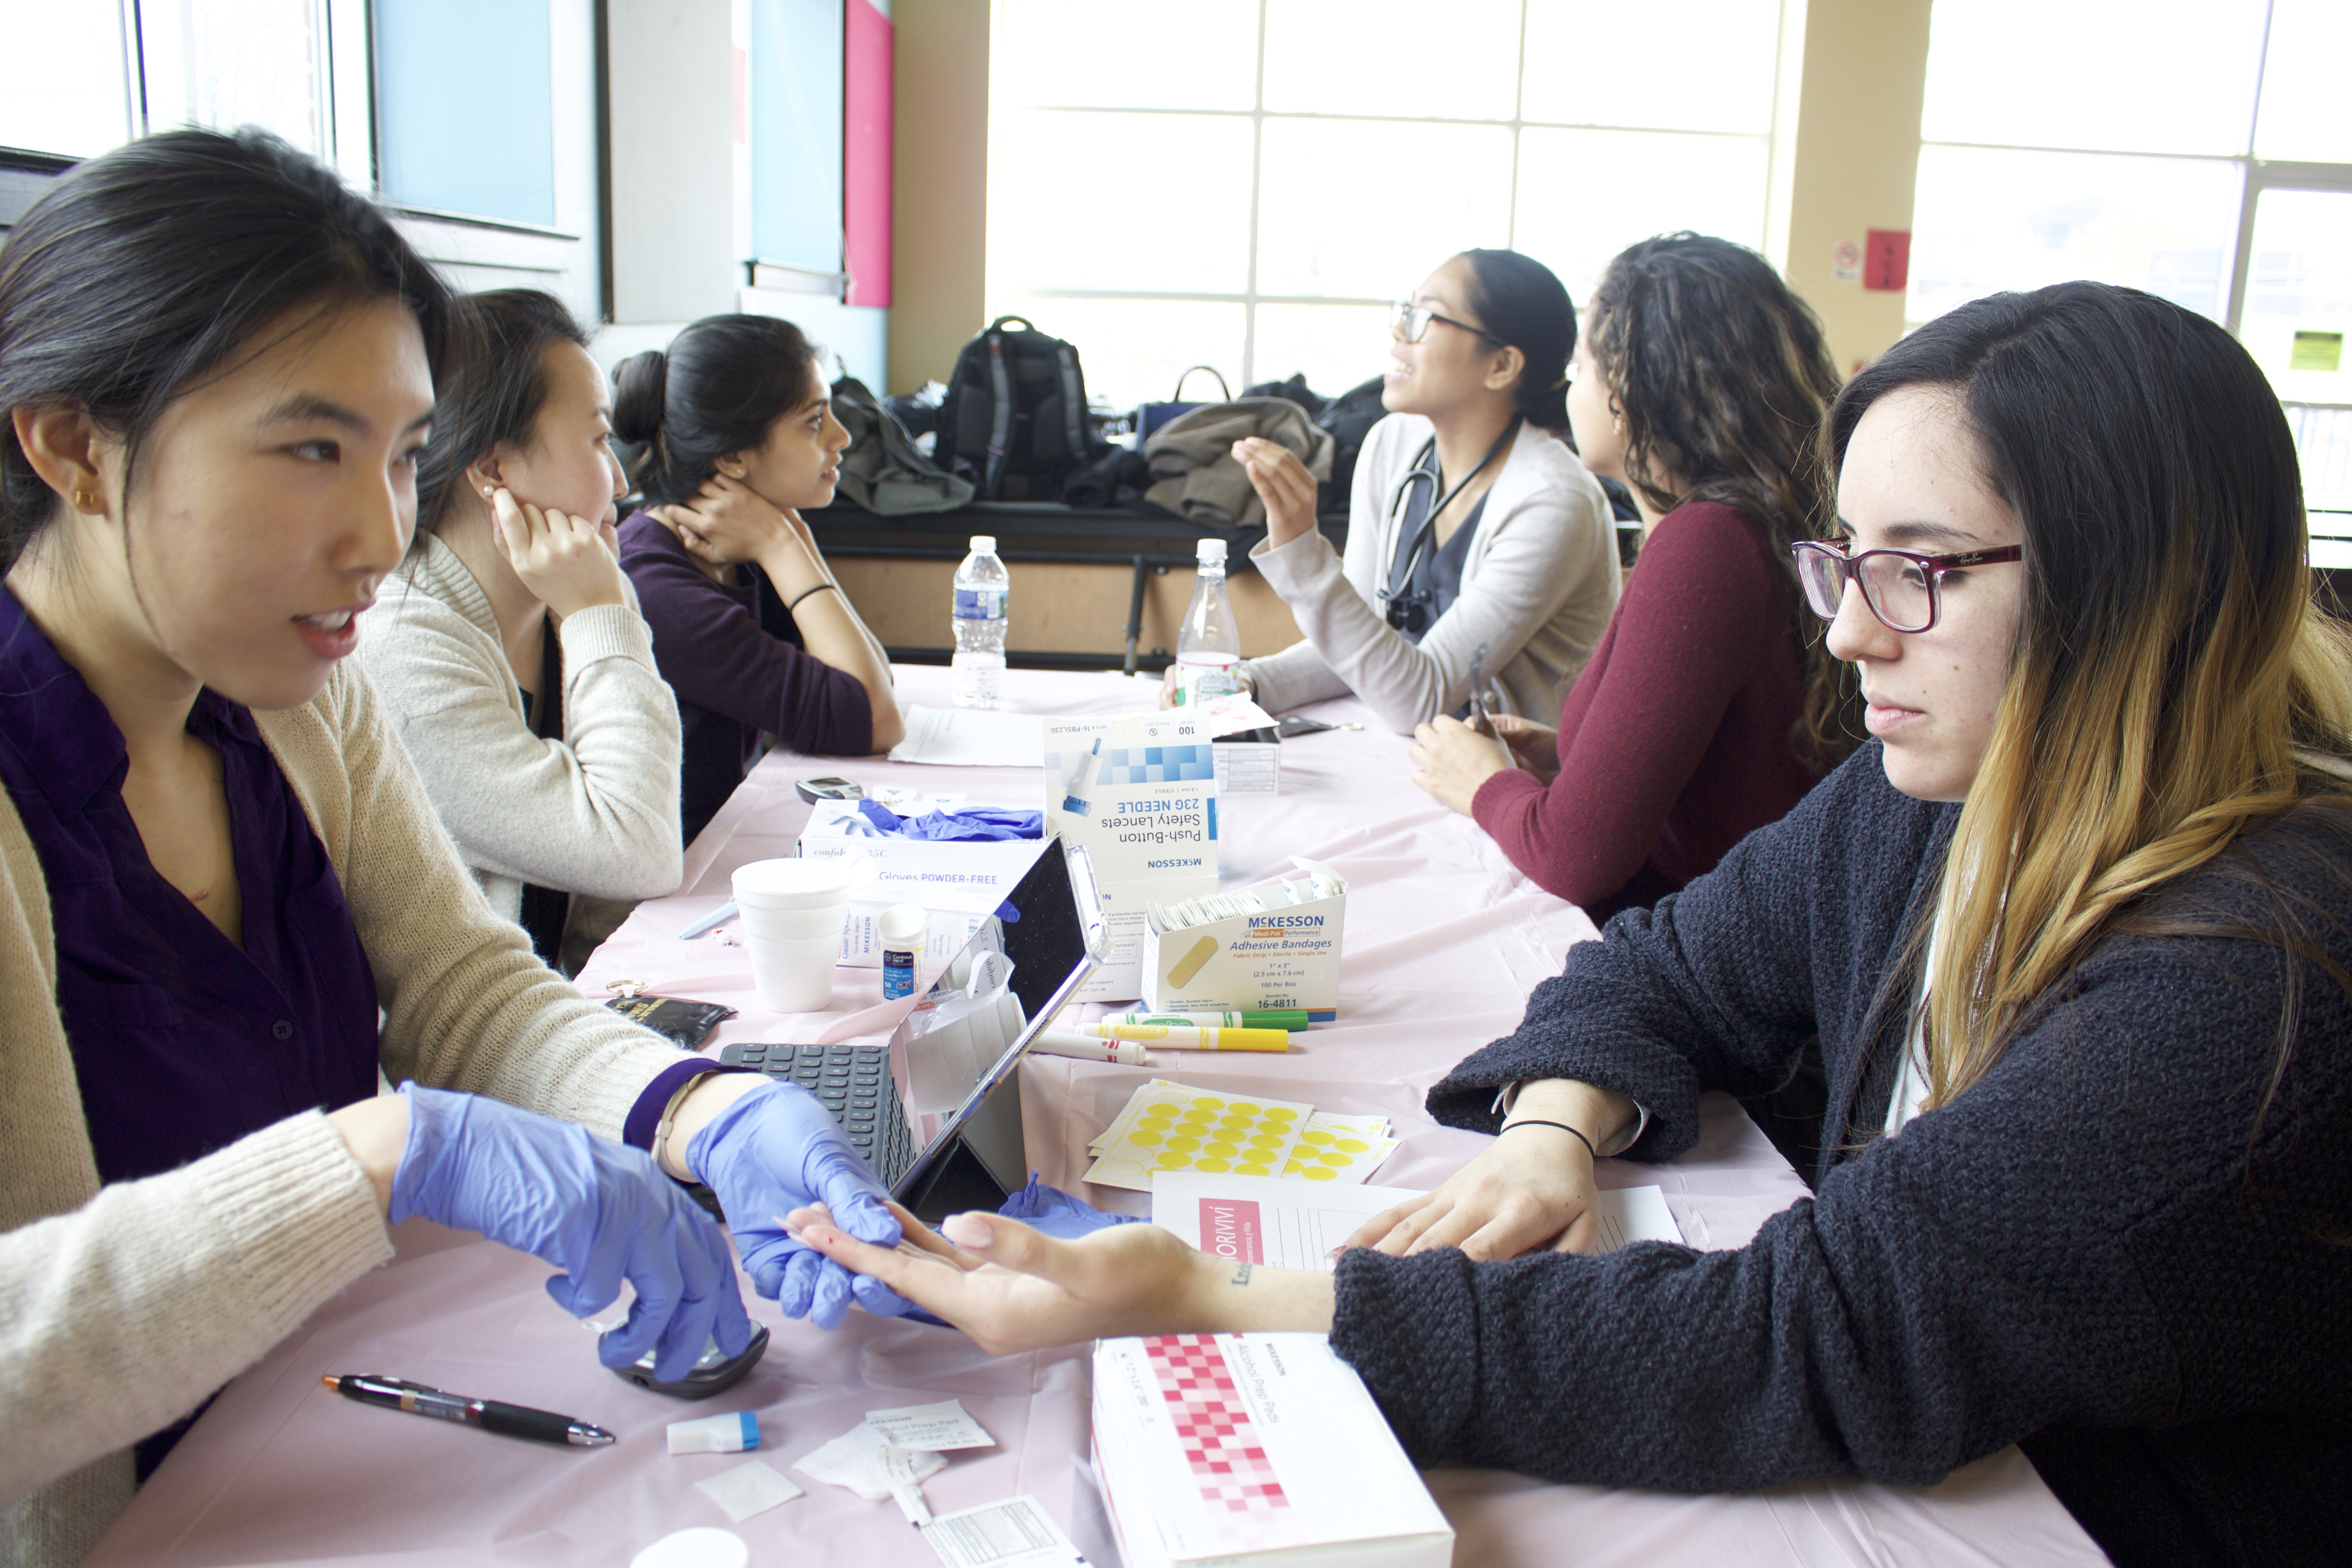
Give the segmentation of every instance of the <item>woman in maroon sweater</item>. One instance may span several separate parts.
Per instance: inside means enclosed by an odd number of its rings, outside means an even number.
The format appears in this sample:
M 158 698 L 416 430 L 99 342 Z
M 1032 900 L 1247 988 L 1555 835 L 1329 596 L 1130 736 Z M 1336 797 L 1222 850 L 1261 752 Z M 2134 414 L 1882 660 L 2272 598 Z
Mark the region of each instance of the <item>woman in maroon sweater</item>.
M 800 753 L 865 755 L 894 746 L 904 733 L 886 654 L 840 589 L 798 510 L 831 501 L 848 434 L 835 417 L 812 344 L 793 323 L 754 315 L 719 315 L 690 323 L 669 346 L 625 360 L 615 370 L 614 434 L 646 448 L 630 473 L 642 506 L 618 526 L 619 562 L 635 584 L 660 672 L 676 693 L 682 720 L 681 826 L 690 844 L 761 755 L 768 735 Z
M 1566 700 L 1558 731 L 1507 715 L 1495 721 L 1512 755 L 1455 719 L 1442 717 L 1417 729 L 1413 781 L 1452 808 L 1475 816 L 1528 878 L 1602 921 L 1623 908 L 1646 906 L 1710 868 L 1741 837 L 1785 814 L 1855 742 L 1852 689 L 1803 612 L 1789 546 L 1816 531 L 1822 501 L 1811 444 L 1838 382 L 1818 320 L 1757 253 L 1727 241 L 1682 233 L 1643 241 L 1615 258 L 1591 299 L 1569 399 L 1572 433 L 1588 468 L 1628 484 L 1646 526 L 1643 549 L 1607 633 Z

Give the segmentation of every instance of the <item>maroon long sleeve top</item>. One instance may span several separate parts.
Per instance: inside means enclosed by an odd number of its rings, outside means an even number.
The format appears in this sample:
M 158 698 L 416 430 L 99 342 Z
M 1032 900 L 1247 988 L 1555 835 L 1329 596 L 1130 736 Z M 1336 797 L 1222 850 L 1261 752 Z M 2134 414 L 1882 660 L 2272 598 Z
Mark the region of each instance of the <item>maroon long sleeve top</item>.
M 660 521 L 640 510 L 619 526 L 620 562 L 637 591 L 642 612 L 652 631 L 657 668 L 678 699 L 682 727 L 681 812 L 684 837 L 690 844 L 761 754 L 763 732 L 802 753 L 865 755 L 872 750 L 872 707 L 867 692 L 855 677 L 829 667 L 802 648 L 793 621 L 756 564 L 740 566 L 738 585 L 714 584 Z
M 1560 771 L 1549 786 L 1518 768 L 1490 776 L 1473 797 L 1473 816 L 1519 868 L 1544 889 L 1581 907 L 1598 922 L 1624 908 L 1647 906 L 1709 869 L 1746 834 L 1787 814 L 1820 777 L 1792 753 L 1788 737 L 1801 710 L 1804 670 L 1794 616 L 1795 583 L 1771 556 L 1763 528 L 1735 507 L 1691 502 L 1670 511 L 1652 528 L 1608 630 L 1563 703 L 1557 742 Z

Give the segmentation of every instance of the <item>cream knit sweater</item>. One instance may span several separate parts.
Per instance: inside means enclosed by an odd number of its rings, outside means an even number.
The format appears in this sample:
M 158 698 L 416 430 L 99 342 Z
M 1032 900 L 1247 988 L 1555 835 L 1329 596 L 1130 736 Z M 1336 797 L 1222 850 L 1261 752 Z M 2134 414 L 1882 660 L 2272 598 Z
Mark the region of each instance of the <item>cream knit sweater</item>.
M 562 619 L 563 732 L 560 740 L 532 732 L 488 600 L 456 552 L 433 534 L 423 535 L 384 587 L 382 603 L 362 617 L 359 653 L 446 830 L 500 914 L 518 918 L 524 882 L 607 900 L 632 901 L 675 892 L 683 875 L 679 774 L 682 740 L 676 700 L 655 663 L 650 633 L 625 577 L 626 605 L 587 609 Z
M 131 1496 L 131 1443 L 176 1419 L 302 1322 L 320 1303 L 391 1255 L 386 1227 L 362 1172 L 320 1113 L 291 1117 L 165 1175 L 100 1187 L 68 1040 L 58 1012 L 52 919 L 40 863 L 11 801 L 0 795 L 0 1564 L 58 1568 L 84 1555 Z M 487 1094 L 617 1136 L 633 1101 L 677 1053 L 577 993 L 534 958 L 520 929 L 499 916 L 452 850 L 367 679 L 346 662 L 309 705 L 254 717 L 338 871 L 386 1015 L 379 1057 L 388 1077 Z
M 1389 727 L 1402 733 L 1466 701 L 1475 651 L 1486 645 L 1485 677 L 1503 711 L 1556 724 L 1567 691 L 1590 659 L 1614 612 L 1622 584 L 1613 523 L 1604 491 L 1563 442 L 1543 429 L 1523 425 L 1485 500 L 1453 606 L 1414 644 L 1389 626 L 1377 597 L 1398 553 L 1402 510 L 1392 506 L 1398 487 L 1435 427 L 1420 415 L 1391 414 L 1372 427 L 1355 468 L 1344 559 L 1317 530 L 1276 549 L 1261 540 L 1251 559 L 1294 614 L 1303 639 L 1279 653 L 1246 661 L 1258 702 L 1272 713 L 1353 692 Z

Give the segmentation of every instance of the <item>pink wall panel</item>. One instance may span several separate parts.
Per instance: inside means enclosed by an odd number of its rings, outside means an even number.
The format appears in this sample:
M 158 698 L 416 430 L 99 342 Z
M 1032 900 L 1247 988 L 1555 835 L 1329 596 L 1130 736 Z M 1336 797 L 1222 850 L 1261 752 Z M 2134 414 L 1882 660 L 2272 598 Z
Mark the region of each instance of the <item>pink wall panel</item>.
M 892 195 L 895 27 L 868 0 L 845 0 L 844 121 L 844 208 L 845 263 L 852 282 L 845 300 L 850 305 L 887 307 L 891 302 Z

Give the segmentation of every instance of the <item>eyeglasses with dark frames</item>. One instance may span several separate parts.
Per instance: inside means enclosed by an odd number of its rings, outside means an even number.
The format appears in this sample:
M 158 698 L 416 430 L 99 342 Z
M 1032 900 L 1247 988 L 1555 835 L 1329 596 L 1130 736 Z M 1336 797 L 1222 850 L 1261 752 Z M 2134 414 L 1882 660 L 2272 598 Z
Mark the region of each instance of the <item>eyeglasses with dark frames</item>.
M 1801 541 L 1790 545 L 1808 606 L 1823 621 L 1835 620 L 1848 579 L 1859 585 L 1866 606 L 1881 623 L 1897 633 L 1926 632 L 1936 624 L 1940 609 L 1940 586 L 1947 573 L 1977 566 L 2021 561 L 2021 546 L 1937 555 L 1894 549 L 1871 550 L 1851 556 L 1832 542 Z
M 1407 343 L 1420 343 L 1423 339 L 1430 322 L 1440 322 L 1474 334 L 1499 347 L 1508 346 L 1505 340 L 1484 329 L 1404 300 L 1391 301 L 1391 321 Z

